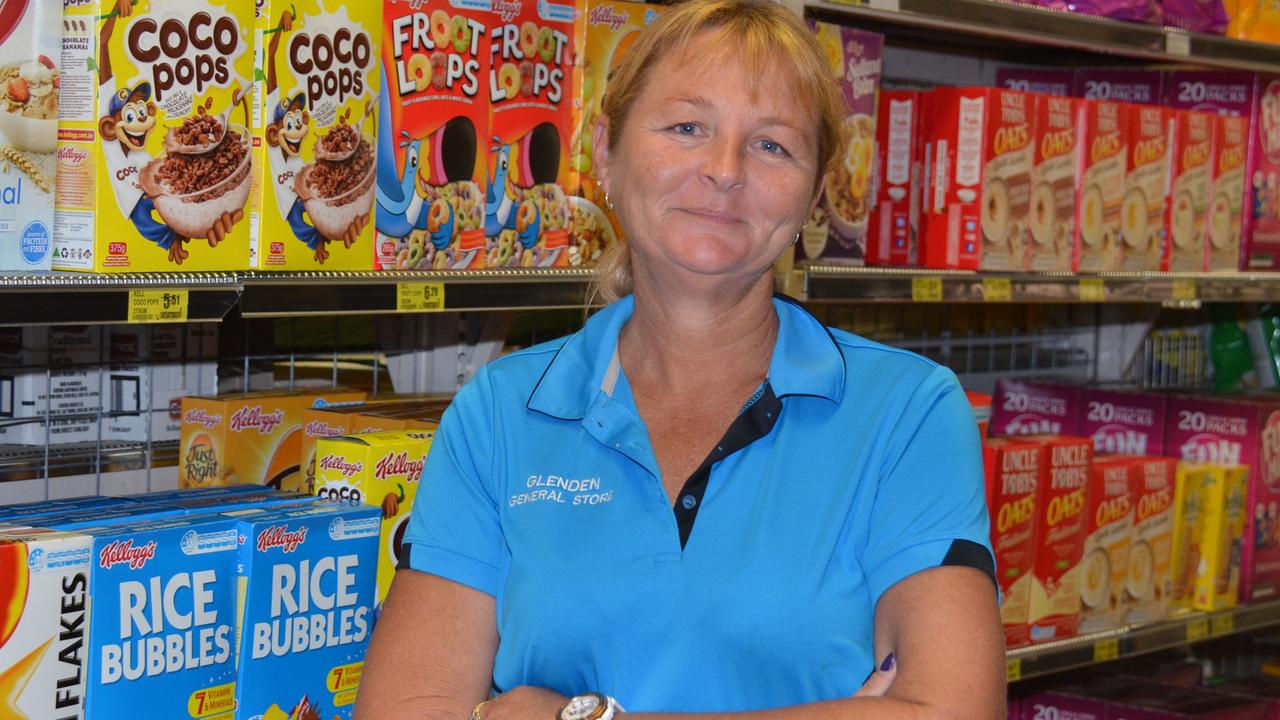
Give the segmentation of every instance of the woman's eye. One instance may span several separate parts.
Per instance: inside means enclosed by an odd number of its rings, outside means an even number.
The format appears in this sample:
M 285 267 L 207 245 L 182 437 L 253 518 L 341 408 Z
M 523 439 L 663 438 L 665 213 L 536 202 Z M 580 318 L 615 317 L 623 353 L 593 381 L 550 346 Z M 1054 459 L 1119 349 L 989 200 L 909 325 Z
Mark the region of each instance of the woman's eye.
M 686 122 L 684 123 L 679 123 L 672 128 L 675 133 L 682 135 L 691 135 L 697 132 L 697 124 L 690 122 Z
M 783 155 L 787 154 L 786 149 L 778 143 L 770 140 L 762 140 L 760 144 L 761 149 L 770 154 L 776 154 Z

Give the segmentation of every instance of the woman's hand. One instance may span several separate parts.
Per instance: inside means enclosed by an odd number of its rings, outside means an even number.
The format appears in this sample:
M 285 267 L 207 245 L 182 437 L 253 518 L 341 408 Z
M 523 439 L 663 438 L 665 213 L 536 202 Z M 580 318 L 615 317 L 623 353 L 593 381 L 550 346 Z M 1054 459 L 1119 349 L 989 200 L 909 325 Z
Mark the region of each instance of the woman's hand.
M 871 674 L 854 697 L 885 697 L 889 691 L 897 674 L 897 667 L 895 655 L 891 653 Z
M 568 698 L 547 689 L 528 686 L 521 686 L 499 696 L 482 707 L 479 714 L 481 720 L 554 720 L 563 706 L 568 702 Z

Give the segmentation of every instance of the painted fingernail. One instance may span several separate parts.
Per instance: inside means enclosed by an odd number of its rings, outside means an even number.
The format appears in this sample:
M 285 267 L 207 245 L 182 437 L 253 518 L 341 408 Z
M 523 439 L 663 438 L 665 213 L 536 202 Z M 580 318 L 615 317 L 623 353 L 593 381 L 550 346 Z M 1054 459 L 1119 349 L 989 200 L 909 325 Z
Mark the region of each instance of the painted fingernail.
M 884 660 L 879 669 L 882 672 L 888 672 L 892 670 L 896 663 L 896 658 L 894 653 L 890 653 Z

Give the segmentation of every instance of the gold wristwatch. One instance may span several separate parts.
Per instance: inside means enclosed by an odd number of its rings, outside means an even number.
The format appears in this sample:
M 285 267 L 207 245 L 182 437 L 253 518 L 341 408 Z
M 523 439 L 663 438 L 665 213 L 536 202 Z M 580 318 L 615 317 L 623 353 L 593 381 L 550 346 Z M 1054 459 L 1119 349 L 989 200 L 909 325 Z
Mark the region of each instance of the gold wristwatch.
M 558 720 L 613 720 L 624 711 L 613 698 L 599 693 L 588 693 L 571 698 L 563 707 L 557 716 Z

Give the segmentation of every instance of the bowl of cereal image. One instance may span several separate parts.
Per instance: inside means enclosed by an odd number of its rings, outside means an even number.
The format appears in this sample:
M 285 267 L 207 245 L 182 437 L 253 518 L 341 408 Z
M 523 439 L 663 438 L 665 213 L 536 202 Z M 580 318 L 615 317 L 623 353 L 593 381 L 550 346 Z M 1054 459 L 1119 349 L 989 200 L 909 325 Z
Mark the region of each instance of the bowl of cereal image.
M 314 226 L 321 235 L 330 240 L 341 240 L 356 219 L 371 212 L 375 189 L 375 167 L 372 141 L 365 135 L 348 158 L 339 161 L 319 160 L 304 167 L 295 180 L 295 188 Z
M 139 178 L 139 185 L 150 195 L 161 218 L 175 233 L 187 238 L 207 238 L 215 223 L 226 214 L 242 213 L 248 200 L 252 178 L 249 132 L 243 125 L 230 124 L 221 142 L 210 151 L 198 154 L 163 152 L 144 168 Z M 193 123 L 196 116 L 184 120 L 184 125 Z
M 1233 238 L 1232 217 L 1230 202 L 1225 194 L 1216 194 L 1211 202 L 1208 215 L 1209 231 L 1209 237 L 1212 247 L 1219 250 L 1225 249 L 1231 246 Z
M 875 122 L 870 116 L 859 114 L 848 118 L 845 124 L 847 143 L 844 158 L 829 174 L 824 192 L 832 226 L 836 231 L 835 235 L 849 247 L 866 237 L 870 208 L 871 178 L 874 160 Z
M 1109 590 L 1111 576 L 1110 559 L 1105 550 L 1099 548 L 1091 551 L 1084 559 L 1081 583 L 1081 599 L 1086 607 L 1095 609 L 1102 608 L 1106 605 L 1109 599 Z
M 1145 541 L 1138 541 L 1131 547 L 1126 580 L 1126 591 L 1131 598 L 1140 599 L 1147 598 L 1153 590 L 1154 580 L 1154 554 L 1151 544 Z
M 590 201 L 578 196 L 569 196 L 568 200 L 572 218 L 572 225 L 580 248 L 581 260 L 590 264 L 598 260 L 603 251 L 617 242 L 613 225 L 603 210 Z
M 0 130 L 12 145 L 23 151 L 39 153 L 54 153 L 57 148 L 57 132 L 59 111 L 60 75 L 53 63 L 44 58 L 16 64 L 0 66 L 0 122 Z

